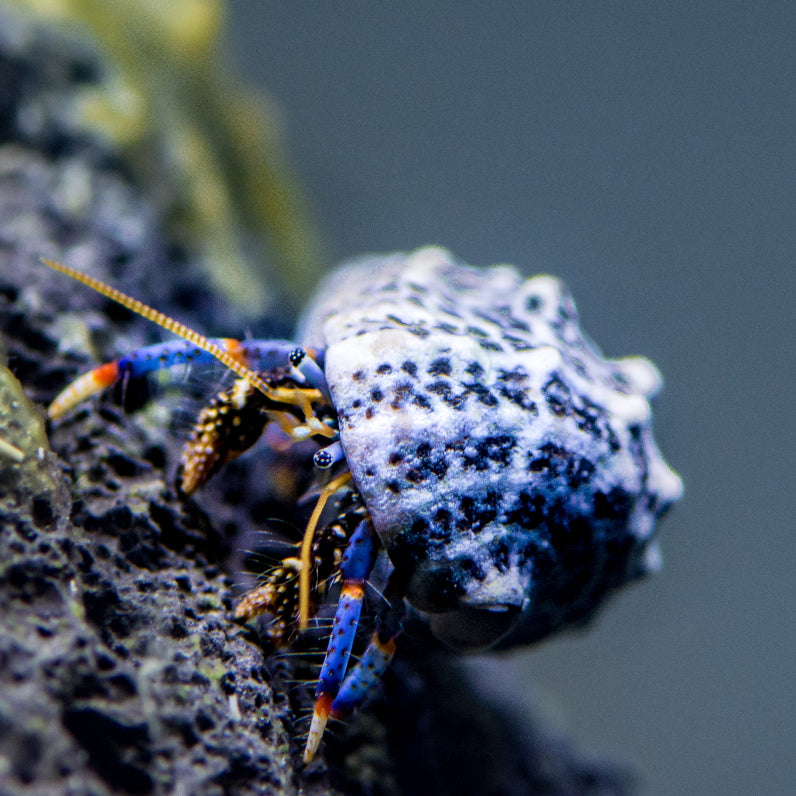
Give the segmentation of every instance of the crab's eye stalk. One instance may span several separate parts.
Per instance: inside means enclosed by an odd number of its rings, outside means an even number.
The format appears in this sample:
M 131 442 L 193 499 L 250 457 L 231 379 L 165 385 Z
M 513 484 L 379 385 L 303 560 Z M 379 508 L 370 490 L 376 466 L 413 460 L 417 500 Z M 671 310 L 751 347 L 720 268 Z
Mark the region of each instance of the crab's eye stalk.
M 463 607 L 446 613 L 431 615 L 429 619 L 431 629 L 435 637 L 453 649 L 460 651 L 476 651 L 492 647 L 513 628 L 520 614 L 520 609 L 513 605 L 494 605 L 478 607 Z
M 344 459 L 344 454 L 341 443 L 338 441 L 324 448 L 316 451 L 313 457 L 313 462 L 316 468 L 323 470 L 327 470 Z
M 329 404 L 333 406 L 333 402 L 327 382 L 322 369 L 319 365 L 308 353 L 303 347 L 297 347 L 290 352 L 288 358 L 290 365 L 300 374 L 307 384 L 319 390 Z

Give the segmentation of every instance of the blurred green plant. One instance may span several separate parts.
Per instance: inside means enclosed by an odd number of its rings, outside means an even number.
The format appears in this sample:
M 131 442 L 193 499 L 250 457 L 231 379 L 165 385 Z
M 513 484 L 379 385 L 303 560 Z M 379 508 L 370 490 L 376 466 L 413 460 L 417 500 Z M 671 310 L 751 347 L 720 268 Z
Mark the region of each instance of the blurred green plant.
M 150 196 L 165 209 L 175 235 L 198 251 L 208 266 L 213 285 L 251 317 L 265 313 L 277 294 L 299 304 L 307 289 L 317 281 L 319 266 L 318 246 L 296 182 L 285 162 L 281 116 L 271 101 L 244 89 L 226 66 L 218 48 L 225 4 L 218 0 L 6 0 L 54 28 L 90 42 L 98 52 L 103 71 L 99 83 L 82 89 L 73 102 L 77 122 L 121 151 Z

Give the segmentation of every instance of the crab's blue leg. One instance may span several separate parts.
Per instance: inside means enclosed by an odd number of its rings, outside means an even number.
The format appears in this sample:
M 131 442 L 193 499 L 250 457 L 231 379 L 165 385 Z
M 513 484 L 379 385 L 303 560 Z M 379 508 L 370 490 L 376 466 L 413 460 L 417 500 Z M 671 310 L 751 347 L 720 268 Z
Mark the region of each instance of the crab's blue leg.
M 215 355 L 185 340 L 177 340 L 138 349 L 116 360 L 100 366 L 81 376 L 64 389 L 51 404 L 48 411 L 50 417 L 56 420 L 79 403 L 126 377 L 139 377 L 155 371 L 189 363 L 210 363 L 215 361 Z M 240 341 L 230 338 L 220 338 L 209 341 L 232 355 L 252 369 L 260 372 L 288 365 L 288 357 L 295 345 L 287 341 L 254 340 Z
M 316 700 L 312 720 L 303 758 L 305 763 L 309 763 L 316 753 L 334 701 L 344 677 L 355 636 L 364 596 L 365 582 L 371 570 L 378 551 L 378 538 L 369 520 L 361 521 L 352 535 L 342 559 L 340 569 L 344 579 L 331 634 L 315 694 Z
M 389 634 L 384 639 L 377 630 L 373 635 L 365 652 L 358 663 L 346 678 L 330 709 L 330 715 L 334 718 L 342 718 L 348 715 L 360 706 L 372 689 L 378 684 L 389 665 L 396 650 L 396 637 Z
M 333 718 L 342 718 L 358 708 L 370 692 L 377 686 L 388 667 L 396 650 L 396 640 L 402 630 L 402 621 L 404 613 L 404 591 L 391 575 L 384 593 L 385 603 L 378 617 L 375 631 L 365 652 L 357 664 L 347 676 L 331 707 L 330 714 Z

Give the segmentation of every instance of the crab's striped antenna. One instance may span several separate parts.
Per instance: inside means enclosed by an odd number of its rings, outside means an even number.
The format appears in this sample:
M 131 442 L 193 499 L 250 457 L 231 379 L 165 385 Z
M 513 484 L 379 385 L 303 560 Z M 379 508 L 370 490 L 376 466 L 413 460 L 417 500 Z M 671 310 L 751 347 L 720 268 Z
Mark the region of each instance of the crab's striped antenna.
M 74 279 L 124 307 L 180 337 L 213 356 L 238 376 L 244 379 L 270 399 L 278 403 L 297 406 L 302 412 L 311 432 L 330 436 L 327 428 L 314 417 L 310 399 L 301 391 L 269 386 L 257 373 L 245 365 L 234 353 L 234 348 L 225 350 L 199 333 L 161 312 L 101 281 L 67 265 L 42 257 L 42 262 L 49 267 Z

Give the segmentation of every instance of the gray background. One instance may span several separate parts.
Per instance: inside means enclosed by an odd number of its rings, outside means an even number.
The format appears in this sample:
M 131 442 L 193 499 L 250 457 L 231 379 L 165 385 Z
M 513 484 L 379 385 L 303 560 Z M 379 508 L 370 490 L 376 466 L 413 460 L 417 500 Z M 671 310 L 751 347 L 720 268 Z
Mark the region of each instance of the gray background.
M 548 271 L 563 277 L 574 292 L 585 327 L 609 355 L 646 353 L 664 372 L 667 385 L 657 404 L 656 431 L 664 455 L 686 480 L 686 497 L 661 527 L 665 564 L 662 574 L 616 598 L 589 633 L 557 639 L 532 650 L 472 662 L 517 703 L 538 704 L 583 747 L 632 762 L 653 794 L 796 793 L 793 605 L 796 558 L 794 487 L 794 323 L 796 228 L 796 6 L 784 3 L 496 3 L 486 4 L 407 2 L 378 8 L 367 3 L 267 3 L 238 1 L 230 4 L 230 51 L 252 84 L 276 96 L 285 112 L 292 158 L 309 194 L 332 261 L 363 252 L 410 248 L 429 242 L 444 244 L 471 263 L 512 262 L 528 273 Z

